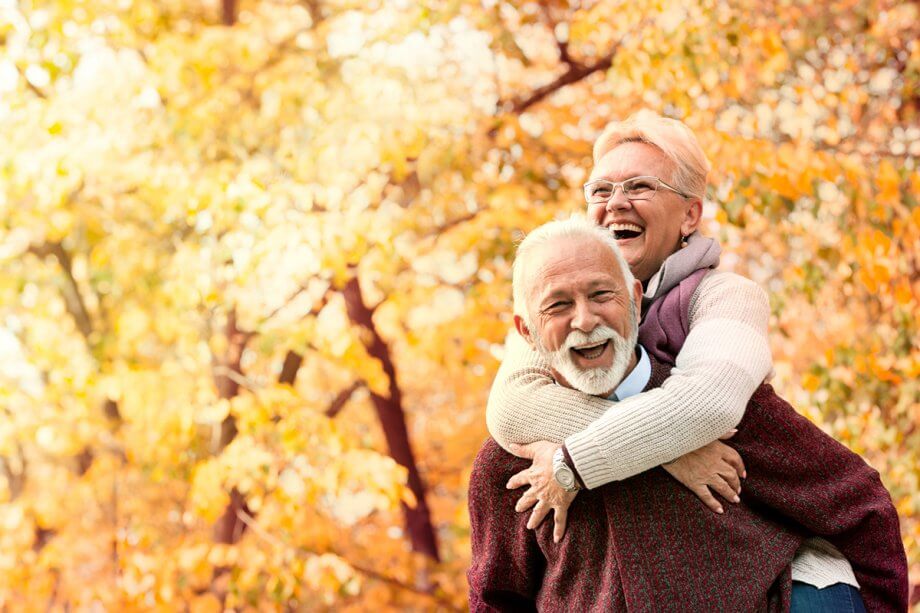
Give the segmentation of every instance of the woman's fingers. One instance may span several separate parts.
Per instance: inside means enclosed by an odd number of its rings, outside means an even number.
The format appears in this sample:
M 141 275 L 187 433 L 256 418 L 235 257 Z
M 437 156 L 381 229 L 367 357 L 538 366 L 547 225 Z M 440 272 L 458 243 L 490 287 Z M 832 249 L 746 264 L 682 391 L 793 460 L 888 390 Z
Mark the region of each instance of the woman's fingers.
M 539 526 L 551 509 L 549 505 L 542 501 L 538 501 L 531 514 L 526 527 L 529 529 L 534 529 Z
M 556 508 L 554 511 L 554 522 L 555 522 L 553 534 L 554 542 L 557 543 L 561 540 L 565 532 L 567 516 L 567 508 Z
M 723 513 L 723 507 L 714 497 L 707 486 L 702 484 L 691 489 L 709 509 L 717 513 Z
M 529 468 L 517 473 L 510 478 L 506 485 L 506 489 L 515 489 L 525 485 L 532 485 L 531 469 Z
M 539 501 L 536 495 L 532 493 L 532 489 L 528 489 L 521 498 L 517 501 L 515 508 L 516 512 L 521 512 L 525 511 L 533 506 Z
M 732 488 L 728 482 L 717 478 L 709 487 L 725 499 L 734 503 L 740 502 L 740 499 L 735 489 Z
M 717 474 L 714 478 L 713 483 L 723 481 L 729 485 L 735 494 L 740 493 L 741 487 L 741 481 L 739 475 L 732 466 L 727 465 L 723 468 L 718 470 Z
M 723 459 L 734 468 L 737 474 L 742 478 L 746 478 L 746 470 L 742 458 L 735 449 L 726 446 L 726 448 L 723 454 Z

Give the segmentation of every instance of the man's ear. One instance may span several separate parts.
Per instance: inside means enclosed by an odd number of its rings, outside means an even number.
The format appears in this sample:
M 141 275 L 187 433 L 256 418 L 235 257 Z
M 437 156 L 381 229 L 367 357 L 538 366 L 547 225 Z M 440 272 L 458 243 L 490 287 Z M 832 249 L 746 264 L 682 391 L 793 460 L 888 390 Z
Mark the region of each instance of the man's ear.
M 641 321 L 642 313 L 642 303 L 643 291 L 641 282 L 638 280 L 634 280 L 633 293 L 633 298 L 635 302 L 636 308 L 637 318 Z
M 681 236 L 688 236 L 694 232 L 698 227 L 700 223 L 702 214 L 702 201 L 698 199 L 695 199 L 690 202 L 681 225 Z
M 529 329 L 520 315 L 514 314 L 514 321 L 515 327 L 520 335 L 533 347 L 534 344 L 531 333 Z

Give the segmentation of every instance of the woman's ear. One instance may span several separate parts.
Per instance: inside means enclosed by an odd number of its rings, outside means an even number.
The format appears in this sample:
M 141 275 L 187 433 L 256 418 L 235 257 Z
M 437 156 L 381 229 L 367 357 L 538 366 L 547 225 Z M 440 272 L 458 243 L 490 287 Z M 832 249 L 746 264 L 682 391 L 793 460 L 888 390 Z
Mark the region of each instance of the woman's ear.
M 702 201 L 698 199 L 690 201 L 681 225 L 681 235 L 686 237 L 693 233 L 698 227 L 700 223 L 702 215 Z

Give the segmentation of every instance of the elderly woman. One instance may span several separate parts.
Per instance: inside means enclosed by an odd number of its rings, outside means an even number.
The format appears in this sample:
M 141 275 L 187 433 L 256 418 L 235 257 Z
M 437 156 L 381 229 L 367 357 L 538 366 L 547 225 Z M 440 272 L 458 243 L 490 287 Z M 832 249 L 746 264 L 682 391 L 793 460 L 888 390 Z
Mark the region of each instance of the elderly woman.
M 528 527 L 535 527 L 554 509 L 557 539 L 562 535 L 567 507 L 572 499 L 552 477 L 560 467 L 570 470 L 584 487 L 591 488 L 630 477 L 660 465 L 717 513 L 723 510 L 709 487 L 729 501 L 737 502 L 744 470 L 732 448 L 719 441 L 742 420 L 748 401 L 772 369 L 767 334 L 769 306 L 765 293 L 751 281 L 732 273 L 715 270 L 721 250 L 716 242 L 698 234 L 709 165 L 691 130 L 678 121 L 645 114 L 609 126 L 594 144 L 594 168 L 584 188 L 590 218 L 613 233 L 635 277 L 644 284 L 643 312 L 697 270 L 710 269 L 689 298 L 689 333 L 678 352 L 672 376 L 659 388 L 620 401 L 597 398 L 555 384 L 550 368 L 522 339 L 513 335 L 490 395 L 487 414 L 489 430 L 500 445 L 524 457 L 535 458 L 533 467 L 511 479 L 508 487 L 531 486 L 517 507 L 521 511 L 535 506 Z M 814 538 L 805 541 L 792 562 L 792 610 L 805 610 L 815 601 L 824 607 L 862 605 L 856 577 L 848 560 L 826 540 Z

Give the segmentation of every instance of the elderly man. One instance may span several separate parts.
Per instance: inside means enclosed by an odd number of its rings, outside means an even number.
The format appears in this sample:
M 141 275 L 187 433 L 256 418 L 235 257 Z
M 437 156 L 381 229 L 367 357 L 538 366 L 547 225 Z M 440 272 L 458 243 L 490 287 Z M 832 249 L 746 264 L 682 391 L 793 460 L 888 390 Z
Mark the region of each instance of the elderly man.
M 893 507 L 875 472 L 772 395 L 754 396 L 733 445 L 758 468 L 747 480 L 745 499 L 719 515 L 709 513 L 690 493 L 659 468 L 580 494 L 571 506 L 568 533 L 561 541 L 548 523 L 529 531 L 526 516 L 514 511 L 521 494 L 506 490 L 507 479 L 529 465 L 488 440 L 477 457 L 469 485 L 473 556 L 469 576 L 472 610 L 570 609 L 788 610 L 791 581 L 789 565 L 804 537 L 822 534 L 861 560 L 883 557 L 872 565 L 872 573 L 898 575 L 904 562 Z M 635 344 L 642 292 L 609 233 L 580 218 L 545 225 L 531 233 L 520 246 L 514 269 L 515 327 L 550 363 L 557 383 L 592 394 L 623 398 L 661 384 L 670 370 Z M 804 476 L 784 467 L 783 453 L 816 452 L 822 461 Z M 576 477 L 561 451 L 555 455 L 556 478 L 566 490 L 577 491 Z M 833 529 L 821 534 L 824 515 L 840 515 Z M 856 588 L 851 588 L 855 606 L 862 607 Z

